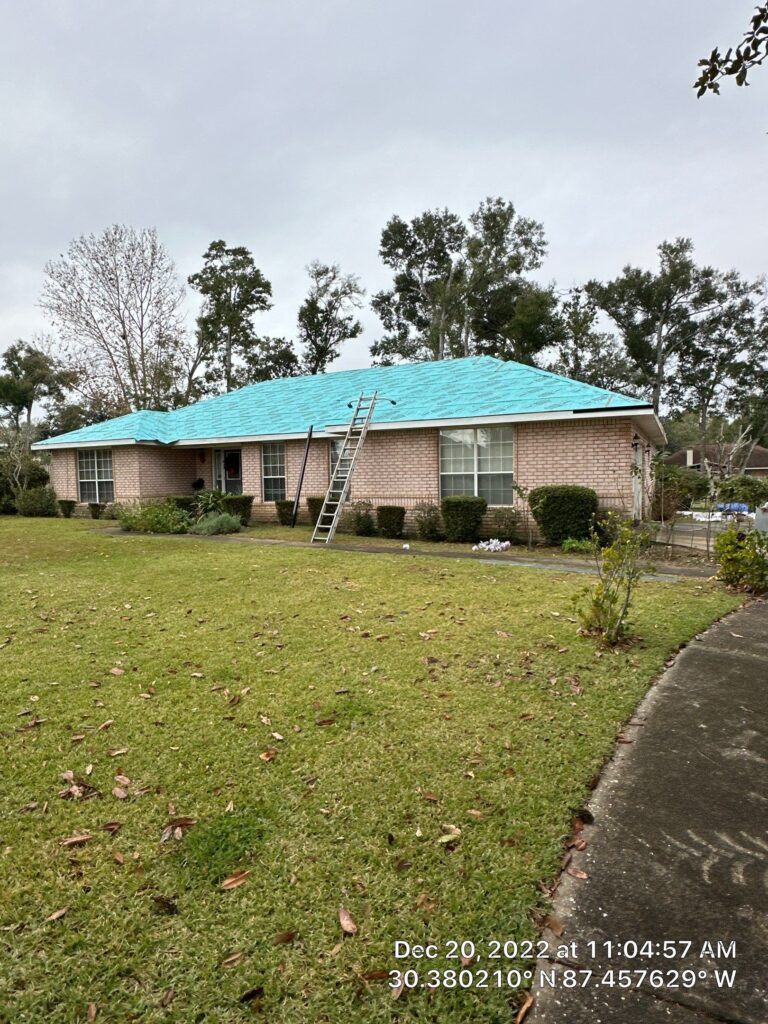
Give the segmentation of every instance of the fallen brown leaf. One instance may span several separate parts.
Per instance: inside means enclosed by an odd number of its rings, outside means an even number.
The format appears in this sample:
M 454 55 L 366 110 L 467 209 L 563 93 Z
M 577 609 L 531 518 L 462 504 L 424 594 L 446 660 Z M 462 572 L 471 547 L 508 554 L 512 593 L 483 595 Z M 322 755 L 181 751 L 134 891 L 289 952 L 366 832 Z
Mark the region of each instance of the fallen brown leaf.
M 69 907 L 65 907 L 55 911 L 46 918 L 46 922 L 50 922 L 58 920 L 64 916 L 68 912 Z
M 117 676 L 121 676 L 125 674 L 125 671 L 122 667 L 116 666 L 109 670 L 111 675 Z
M 560 920 L 553 914 L 548 914 L 544 920 L 544 926 L 550 930 L 557 938 L 561 937 L 564 931 L 564 928 Z
M 295 930 L 289 930 L 277 933 L 273 936 L 272 943 L 275 945 L 289 945 L 293 943 L 299 935 Z
M 339 919 L 341 927 L 344 933 L 352 936 L 353 935 L 357 934 L 358 928 L 351 915 L 343 906 L 339 911 Z
M 514 1024 L 521 1024 L 531 1008 L 534 1004 L 535 1001 L 532 995 L 526 991 L 523 1003 L 514 1020 Z
M 251 874 L 251 870 L 238 870 L 223 880 L 220 885 L 220 890 L 227 891 L 237 888 L 246 881 Z
M 570 866 L 566 869 L 566 873 L 575 878 L 584 880 L 589 878 L 588 873 L 579 868 Z
M 244 951 L 238 951 L 229 955 L 222 960 L 221 965 L 223 967 L 227 967 L 234 966 L 242 960 L 244 956 Z
M 88 1024 L 92 1024 L 96 1019 L 98 1012 L 97 1005 L 93 1002 L 89 1002 L 87 1010 L 87 1020 Z
M 159 1002 L 159 1007 L 165 1008 L 169 1006 L 172 1001 L 174 997 L 175 993 L 173 988 L 168 988 L 164 993 Z
M 62 847 L 71 847 L 83 845 L 93 838 L 89 833 L 78 833 L 70 836 L 66 837 L 59 842 Z

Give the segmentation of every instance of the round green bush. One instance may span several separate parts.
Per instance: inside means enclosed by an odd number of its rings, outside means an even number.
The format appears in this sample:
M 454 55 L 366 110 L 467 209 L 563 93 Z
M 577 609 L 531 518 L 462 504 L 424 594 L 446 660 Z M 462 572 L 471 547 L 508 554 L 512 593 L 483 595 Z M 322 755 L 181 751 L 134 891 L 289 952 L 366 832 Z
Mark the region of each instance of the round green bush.
M 414 520 L 417 537 L 421 540 L 433 542 L 444 540 L 444 532 L 442 518 L 439 508 L 433 504 L 425 502 L 416 505 L 414 509 Z
M 58 516 L 58 506 L 54 490 L 49 485 L 24 489 L 15 496 L 15 506 L 19 515 L 29 517 L 43 517 L 54 518 Z
M 242 530 L 242 523 L 240 517 L 226 512 L 207 514 L 189 528 L 187 532 L 191 534 L 207 536 L 235 533 Z
M 58 502 L 59 508 L 63 517 L 68 519 L 71 518 L 77 503 L 73 500 L 61 499 Z
M 529 506 L 539 528 L 547 544 L 560 547 L 565 539 L 585 539 L 590 536 L 598 506 L 597 493 L 591 488 L 575 485 L 546 485 L 532 490 L 528 497 Z
M 166 500 L 159 502 L 121 507 L 118 512 L 121 529 L 131 532 L 181 534 L 186 533 L 190 526 L 190 517 L 176 506 L 174 502 Z
M 376 534 L 376 526 L 372 512 L 372 506 L 369 502 L 363 501 L 358 501 L 353 504 L 350 512 L 350 521 L 353 532 L 359 536 L 372 536 Z
M 401 538 L 403 534 L 406 512 L 405 508 L 400 506 L 383 505 L 376 508 L 376 519 L 379 531 L 384 537 L 392 539 Z
M 282 499 L 275 502 L 277 517 L 280 524 L 284 526 L 290 526 L 291 522 L 294 502 L 293 499 Z
M 442 516 L 444 524 L 446 538 L 449 542 L 462 543 L 472 543 L 478 538 L 482 524 L 483 517 L 487 509 L 487 502 L 485 498 L 461 495 L 442 498 Z
M 238 516 L 243 526 L 248 526 L 250 521 L 254 499 L 253 495 L 244 495 L 224 494 L 221 500 L 221 511 L 229 513 L 231 515 Z

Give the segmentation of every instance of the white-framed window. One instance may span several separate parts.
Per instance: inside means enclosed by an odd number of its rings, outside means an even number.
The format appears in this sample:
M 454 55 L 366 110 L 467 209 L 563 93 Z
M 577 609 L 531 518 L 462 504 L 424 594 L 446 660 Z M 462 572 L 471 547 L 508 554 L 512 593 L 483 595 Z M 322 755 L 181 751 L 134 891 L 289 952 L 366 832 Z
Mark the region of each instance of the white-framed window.
M 341 455 L 344 445 L 344 438 L 332 438 L 329 443 L 329 463 L 330 475 L 332 476 Z
M 262 445 L 263 501 L 273 501 L 284 500 L 286 496 L 285 447 L 284 442 L 270 442 Z
M 108 503 L 114 501 L 114 486 L 112 460 L 112 451 L 108 449 L 96 448 L 92 449 L 79 449 L 78 454 L 78 476 L 80 501 L 91 503 Z
M 440 487 L 441 497 L 457 495 L 471 495 L 484 497 L 490 506 L 511 505 L 514 497 L 513 482 L 514 456 L 512 427 L 482 427 L 440 431 Z

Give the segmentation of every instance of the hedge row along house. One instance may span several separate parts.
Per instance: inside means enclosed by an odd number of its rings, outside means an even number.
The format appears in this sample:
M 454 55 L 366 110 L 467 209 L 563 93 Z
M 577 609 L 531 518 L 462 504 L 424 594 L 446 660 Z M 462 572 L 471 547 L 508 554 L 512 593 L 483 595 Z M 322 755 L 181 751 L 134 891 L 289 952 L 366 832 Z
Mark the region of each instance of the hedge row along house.
M 335 372 L 322 375 L 270 380 L 168 412 L 140 411 L 41 441 L 34 449 L 52 453 L 51 479 L 58 498 L 80 502 L 127 503 L 192 492 L 194 484 L 223 492 L 254 494 L 253 519 L 275 520 L 275 501 L 294 497 L 301 470 L 309 426 L 314 427 L 302 490 L 302 507 L 306 516 L 305 496 L 324 495 L 357 398 L 376 391 L 383 400 L 377 406 L 352 479 L 350 500 L 404 506 L 408 511 L 421 502 L 438 503 L 443 496 L 468 494 L 485 497 L 489 506 L 526 506 L 518 490 L 556 483 L 580 484 L 595 489 L 601 506 L 643 519 L 650 504 L 650 460 L 665 436 L 650 404 L 522 364 L 487 357 L 470 358 Z

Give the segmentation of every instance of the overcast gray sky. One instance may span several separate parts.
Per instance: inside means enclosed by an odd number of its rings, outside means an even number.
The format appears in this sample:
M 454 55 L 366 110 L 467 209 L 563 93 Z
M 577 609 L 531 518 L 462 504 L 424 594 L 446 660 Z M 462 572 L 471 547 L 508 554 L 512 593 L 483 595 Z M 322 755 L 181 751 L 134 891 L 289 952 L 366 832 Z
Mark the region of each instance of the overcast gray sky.
M 293 336 L 297 307 L 306 289 L 305 265 L 313 258 L 338 262 L 374 293 L 388 281 L 377 254 L 380 229 L 394 212 L 408 218 L 427 208 L 445 206 L 465 215 L 487 195 L 502 195 L 545 226 L 550 252 L 540 276 L 565 288 L 594 276 L 611 277 L 627 262 L 651 265 L 658 241 L 683 234 L 694 238 L 700 260 L 755 275 L 766 271 L 768 67 L 754 71 L 749 90 L 725 83 L 722 96 L 697 100 L 691 86 L 701 54 L 739 40 L 755 2 L 745 0 L 377 0 L 0 0 L 0 197 L 0 348 L 46 327 L 38 306 L 44 262 L 64 251 L 71 238 L 119 222 L 156 228 L 184 277 L 199 267 L 202 252 L 214 237 L 249 247 L 274 287 L 275 307 L 260 320 L 261 332 Z M 365 337 L 352 344 L 334 368 L 365 365 L 378 322 L 367 312 Z

